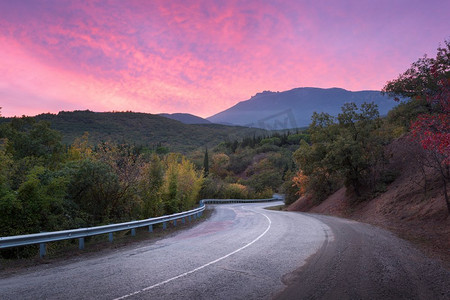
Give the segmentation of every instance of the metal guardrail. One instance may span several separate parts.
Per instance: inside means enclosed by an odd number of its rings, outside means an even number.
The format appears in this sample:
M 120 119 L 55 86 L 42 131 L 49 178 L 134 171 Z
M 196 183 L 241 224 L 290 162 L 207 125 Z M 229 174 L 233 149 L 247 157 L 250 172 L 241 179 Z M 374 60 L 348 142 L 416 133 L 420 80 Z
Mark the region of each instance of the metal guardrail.
M 200 200 L 204 202 L 202 203 L 209 204 L 216 204 L 235 203 L 259 203 L 263 202 L 280 201 L 284 199 L 281 197 L 272 197 L 274 198 L 262 199 L 252 199 L 248 200 L 242 199 L 208 199 Z
M 201 200 L 198 208 L 184 212 L 159 217 L 136 221 L 92 227 L 51 232 L 44 232 L 40 233 L 5 237 L 0 237 L 0 249 L 37 244 L 41 244 L 39 253 L 41 258 L 46 255 L 46 243 L 51 242 L 79 238 L 79 249 L 84 249 L 84 238 L 86 237 L 108 233 L 110 243 L 113 239 L 113 233 L 119 231 L 131 230 L 131 235 L 135 236 L 135 229 L 148 226 L 148 231 L 152 233 L 154 224 L 163 224 L 163 229 L 167 229 L 167 223 L 172 221 L 175 227 L 178 219 L 185 223 L 187 217 L 190 222 L 192 217 L 195 219 L 201 216 L 205 208 L 205 204 L 243 203 L 267 202 L 272 201 L 279 201 L 283 199 L 279 196 L 273 198 L 267 199 L 246 200 L 238 199 L 207 199 Z

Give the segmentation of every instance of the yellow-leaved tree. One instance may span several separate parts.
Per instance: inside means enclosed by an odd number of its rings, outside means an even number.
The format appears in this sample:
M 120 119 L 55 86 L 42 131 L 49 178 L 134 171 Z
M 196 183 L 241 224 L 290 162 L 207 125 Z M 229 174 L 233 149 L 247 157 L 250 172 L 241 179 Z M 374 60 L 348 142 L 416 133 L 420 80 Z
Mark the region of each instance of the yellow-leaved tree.
M 171 153 L 167 155 L 165 161 L 166 165 L 166 169 L 162 191 L 165 213 L 169 214 L 178 212 L 192 208 L 198 200 L 198 196 L 203 182 L 203 172 L 195 170 L 194 164 L 179 154 Z

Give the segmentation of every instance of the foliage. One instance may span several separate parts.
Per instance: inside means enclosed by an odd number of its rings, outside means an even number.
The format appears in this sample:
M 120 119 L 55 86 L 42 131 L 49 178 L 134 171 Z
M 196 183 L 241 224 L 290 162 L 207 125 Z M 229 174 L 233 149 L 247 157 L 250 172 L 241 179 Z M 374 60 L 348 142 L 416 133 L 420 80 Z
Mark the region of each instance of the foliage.
M 68 158 L 66 159 L 71 160 L 77 160 L 88 159 L 93 157 L 93 150 L 89 142 L 89 133 L 85 132 L 82 137 L 77 137 L 69 148 L 67 154 Z
M 400 96 L 415 99 L 426 99 L 431 106 L 440 106 L 441 111 L 449 111 L 448 93 L 448 89 L 450 69 L 450 41 L 445 41 L 445 46 L 438 48 L 436 58 L 430 58 L 425 56 L 412 63 L 411 67 L 402 74 L 399 75 L 397 79 L 387 82 L 382 91 L 393 97 Z
M 167 170 L 166 171 L 164 183 L 162 187 L 163 193 L 163 200 L 166 213 L 175 213 L 192 208 L 195 204 L 202 186 L 203 180 L 203 173 L 195 170 L 193 163 L 180 155 L 172 153 L 167 156 L 165 162 Z
M 85 134 L 68 147 L 64 147 L 61 142 L 61 135 L 50 128 L 48 122 L 37 122 L 29 118 L 22 118 L 0 125 L 0 236 L 6 236 L 77 228 L 158 216 L 196 207 L 203 180 L 203 172 L 195 167 L 187 158 L 179 154 L 160 155 L 128 144 L 116 144 L 104 141 L 92 147 L 89 134 Z M 6 250 L 0 252 L 3 257 L 14 257 L 32 255 L 37 252 L 27 252 L 27 248 L 12 251 Z
M 68 188 L 68 199 L 76 204 L 83 213 L 87 214 L 86 225 L 91 226 L 98 224 L 106 224 L 113 220 L 119 219 L 127 213 L 122 211 L 124 199 L 120 186 L 118 176 L 113 171 L 111 167 L 104 163 L 96 160 L 87 159 L 80 162 L 74 169 L 73 175 L 71 176 Z
M 200 148 L 191 154 L 193 161 L 180 154 L 170 153 L 161 140 L 153 146 L 111 142 L 107 140 L 98 141 L 98 132 L 85 132 L 75 137 L 70 145 L 63 145 L 61 134 L 53 129 L 60 125 L 26 117 L 0 120 L 0 228 L 2 236 L 69 229 L 147 218 L 188 210 L 196 206 L 200 198 L 268 198 L 283 185 L 283 181 L 292 173 L 294 166 L 291 156 L 299 141 L 310 140 L 307 132 L 276 132 L 271 135 L 251 135 L 240 140 L 241 128 L 235 134 L 229 129 L 223 132 L 220 126 L 209 132 L 217 135 L 218 130 L 233 140 L 224 142 L 209 153 L 207 148 L 203 154 Z M 95 125 L 105 131 L 105 136 L 116 130 L 93 121 L 91 112 L 59 113 L 59 118 L 65 119 L 65 127 L 76 119 L 78 127 L 72 132 L 80 132 L 83 124 Z M 135 122 L 143 117 L 132 114 L 100 115 L 110 122 L 118 117 Z M 27 255 L 36 253 L 19 250 L 14 252 L 0 251 L 4 257 Z M 55 115 L 47 115 L 51 119 Z M 200 140 L 206 135 L 200 135 Z
M 417 101 L 426 101 L 429 110 L 417 116 L 411 125 L 411 136 L 417 142 L 429 153 L 429 157 L 432 157 L 433 167 L 440 173 L 443 184 L 444 195 L 449 213 L 450 215 L 450 202 L 447 190 L 447 186 L 450 180 L 450 88 L 450 41 L 445 41 L 445 47 L 438 47 L 436 58 L 429 58 L 425 56 L 413 63 L 409 69 L 402 74 L 396 79 L 388 82 L 382 90 L 390 95 L 397 95 L 409 97 Z
M 245 186 L 241 184 L 237 183 L 231 183 L 233 184 L 228 184 L 225 188 L 223 192 L 223 198 L 228 199 L 244 199 L 248 198 L 249 194 L 248 188 Z
M 212 160 L 210 171 L 219 177 L 223 179 L 229 174 L 228 170 L 226 169 L 228 168 L 230 163 L 230 159 L 229 156 L 224 153 L 218 153 L 213 155 Z
M 232 195 L 241 198 L 250 198 L 271 197 L 274 191 L 281 192 L 286 191 L 285 181 L 295 166 L 292 160 L 292 153 L 297 147 L 296 142 L 303 140 L 309 140 L 309 135 L 305 132 L 291 132 L 287 131 L 282 133 L 276 132 L 268 136 L 259 136 L 247 137 L 241 140 L 225 141 L 213 149 L 214 153 L 212 157 L 212 161 L 209 174 L 205 179 L 204 185 L 201 191 L 201 198 L 226 198 Z
M 305 195 L 307 187 L 308 183 L 308 177 L 305 175 L 304 175 L 303 171 L 299 170 L 292 178 L 291 180 L 292 182 L 292 186 L 296 187 L 296 194 L 299 196 Z
M 54 130 L 50 129 L 50 123 L 42 121 L 37 123 L 33 118 L 17 118 L 12 120 L 10 124 L 5 124 L 0 127 L 0 137 L 8 139 L 7 148 L 8 152 L 12 154 L 16 160 L 29 156 L 40 157 L 49 162 L 57 161 L 56 156 L 62 151 L 61 137 L 60 133 Z
M 141 171 L 141 176 L 139 184 L 139 193 L 143 201 L 142 214 L 142 218 L 148 218 L 163 215 L 164 209 L 162 201 L 162 186 L 164 182 L 164 176 L 165 170 L 162 162 L 158 155 L 154 154 L 151 157 L 150 161 L 145 164 Z
M 304 188 L 306 192 L 311 193 L 316 201 L 321 201 L 336 190 L 341 185 L 340 178 L 349 190 L 353 191 L 358 198 L 363 197 L 363 191 L 367 189 L 371 190 L 375 187 L 379 170 L 373 168 L 384 161 L 383 147 L 389 139 L 381 130 L 381 122 L 376 105 L 363 103 L 359 109 L 354 103 L 347 103 L 342 108 L 342 113 L 336 118 L 324 113 L 313 115 L 309 131 L 311 135 L 311 145 L 302 140 L 299 148 L 294 154 L 294 158 L 300 171 L 293 179 L 293 183 Z
M 205 150 L 204 159 L 203 164 L 204 174 L 206 177 L 209 173 L 209 159 L 208 150 L 206 147 Z
M 417 100 L 415 101 L 410 101 L 399 103 L 399 105 L 390 111 L 387 116 L 387 122 L 392 125 L 400 127 L 399 129 L 402 133 L 406 133 L 410 129 L 411 124 L 419 115 L 424 114 L 429 112 L 429 106 L 425 100 Z
M 248 128 L 237 126 L 228 126 L 216 124 L 186 124 L 157 115 L 141 113 L 125 112 L 112 112 L 98 113 L 87 110 L 68 112 L 63 111 L 56 114 L 42 114 L 35 117 L 36 122 L 47 121 L 51 123 L 51 128 L 62 133 L 62 142 L 67 145 L 73 144 L 76 139 L 82 136 L 85 132 L 89 132 L 89 138 L 91 146 L 107 141 L 117 144 L 128 144 L 147 148 L 151 151 L 163 155 L 173 152 L 179 152 L 185 154 L 207 145 L 212 147 L 227 139 L 241 139 L 248 136 L 267 134 L 265 130 L 253 128 Z M 0 123 L 11 122 L 15 118 L 0 118 Z
M 418 116 L 411 126 L 411 130 L 413 135 L 422 145 L 424 149 L 433 151 L 442 156 L 442 164 L 450 165 L 450 57 L 450 41 L 446 41 L 444 47 L 439 47 L 436 58 L 429 58 L 425 56 L 412 64 L 411 68 L 402 74 L 395 80 L 389 81 L 382 90 L 390 95 L 400 95 L 423 101 L 425 100 L 429 107 L 429 111 Z

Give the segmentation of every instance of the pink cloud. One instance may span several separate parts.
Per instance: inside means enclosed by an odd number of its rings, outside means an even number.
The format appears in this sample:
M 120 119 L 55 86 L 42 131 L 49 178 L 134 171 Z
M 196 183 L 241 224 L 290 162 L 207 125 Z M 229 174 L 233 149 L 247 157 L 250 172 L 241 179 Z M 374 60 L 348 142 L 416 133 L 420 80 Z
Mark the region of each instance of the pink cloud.
M 301 86 L 340 87 L 352 90 L 381 89 L 385 82 L 395 77 L 424 53 L 434 54 L 439 42 L 448 37 L 450 3 L 437 1 L 343 1 L 331 4 L 327 2 L 291 1 L 280 4 L 269 1 L 135 1 L 102 2 L 54 1 L 45 3 L 34 1 L 17 3 L 6 1 L 0 4 L 0 71 L 0 104 L 3 115 L 35 114 L 40 112 L 89 108 L 96 111 L 127 110 L 150 112 L 188 112 L 203 116 L 211 115 L 263 90 L 285 90 Z

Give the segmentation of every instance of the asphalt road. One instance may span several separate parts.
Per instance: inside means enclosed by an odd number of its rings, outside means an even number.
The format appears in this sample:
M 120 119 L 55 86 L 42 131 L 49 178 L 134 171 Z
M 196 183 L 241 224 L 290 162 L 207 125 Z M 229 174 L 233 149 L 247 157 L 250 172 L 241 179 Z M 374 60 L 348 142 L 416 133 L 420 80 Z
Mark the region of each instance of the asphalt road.
M 312 215 L 266 210 L 262 207 L 275 204 L 239 204 L 217 205 L 209 219 L 191 228 L 157 241 L 144 242 L 112 252 L 98 254 L 93 257 L 82 257 L 66 262 L 37 266 L 21 272 L 0 277 L 0 299 L 172 299 L 176 298 L 201 299 L 340 299 L 449 299 L 450 276 L 448 271 L 423 256 L 407 243 L 396 238 L 388 232 L 366 225 L 341 219 Z
M 310 215 L 315 219 L 321 221 L 331 227 L 334 237 L 334 241 L 326 241 L 318 252 L 308 259 L 308 263 L 289 275 L 289 287 L 275 298 L 280 299 L 414 299 L 433 300 L 437 299 L 450 300 L 450 271 L 442 267 L 440 263 L 426 257 L 409 243 L 396 237 L 392 233 L 370 225 L 344 219 L 319 215 Z

